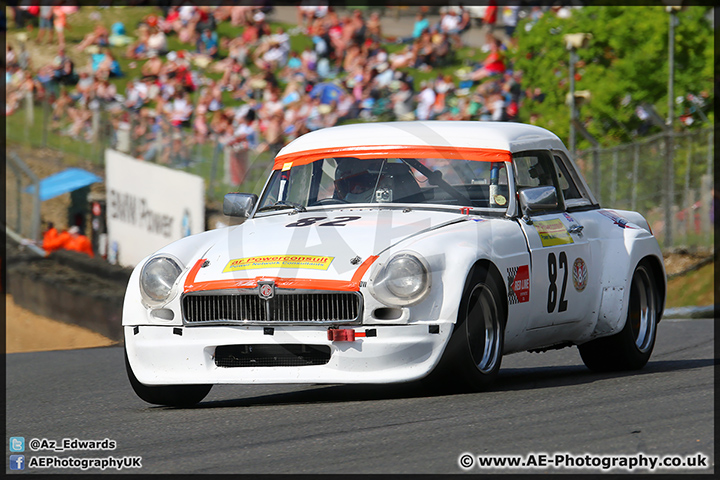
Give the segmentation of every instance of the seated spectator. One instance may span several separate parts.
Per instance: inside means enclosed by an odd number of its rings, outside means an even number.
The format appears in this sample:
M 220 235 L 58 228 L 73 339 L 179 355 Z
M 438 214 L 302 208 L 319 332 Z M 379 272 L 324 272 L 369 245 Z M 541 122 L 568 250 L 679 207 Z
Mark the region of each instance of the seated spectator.
M 403 50 L 397 53 L 393 53 L 389 55 L 390 66 L 394 70 L 396 70 L 410 67 L 416 63 L 415 53 L 411 46 L 409 44 L 403 48 Z
M 255 65 L 262 70 L 279 70 L 285 63 L 285 51 L 276 39 L 270 38 L 268 42 L 257 48 L 254 55 L 256 56 Z
M 426 31 L 430 31 L 430 23 L 421 10 L 416 15 L 412 33 L 411 37 L 406 37 L 399 39 L 397 43 L 403 43 L 408 44 L 413 42 L 419 38 Z
M 148 78 L 153 80 L 157 80 L 163 68 L 164 64 L 161 58 L 154 52 L 150 54 L 148 59 L 142 67 L 141 71 L 143 78 Z
M 80 72 L 78 81 L 75 88 L 75 93 L 71 95 L 74 100 L 77 100 L 89 91 L 95 86 L 95 79 L 86 71 Z
M 174 96 L 171 103 L 166 107 L 169 111 L 167 112 L 169 116 L 171 124 L 176 127 L 185 127 L 190 126 L 189 120 L 192 113 L 193 105 L 189 101 L 187 93 L 184 91 L 178 91 Z
M 502 42 L 497 39 L 491 44 L 491 49 L 489 54 L 479 67 L 469 74 L 467 78 L 474 81 L 480 80 L 492 75 L 502 75 L 506 69 L 500 47 L 501 49 Z
M 153 52 L 160 55 L 164 55 L 168 52 L 167 39 L 163 31 L 156 27 L 150 27 L 149 31 L 149 35 L 147 39 L 147 50 L 148 54 Z
M 199 54 L 207 55 L 211 57 L 216 58 L 218 54 L 218 37 L 216 32 L 210 30 L 210 28 L 204 28 L 196 44 L 196 52 Z
M 414 111 L 414 96 L 410 85 L 406 82 L 400 82 L 399 90 L 391 96 L 391 101 L 393 112 L 397 120 L 403 121 L 414 120 L 415 116 Z
M 102 102 L 107 104 L 115 101 L 117 90 L 114 84 L 110 83 L 108 79 L 105 78 L 97 83 L 96 90 L 96 95 L 98 99 Z
M 74 101 L 67 90 L 63 89 L 59 96 L 53 104 L 51 127 L 52 130 L 57 130 L 61 127 L 60 122 L 69 118 L 68 109 Z
M 78 80 L 78 76 L 74 70 L 74 63 L 68 57 L 64 57 L 56 67 L 55 67 L 53 75 L 53 80 L 60 84 L 69 85 L 74 85 Z M 56 62 L 58 60 L 56 57 Z
M 147 43 L 149 36 L 149 29 L 145 24 L 141 24 L 138 28 L 138 39 L 130 44 L 125 51 L 125 58 L 138 59 L 146 58 L 148 49 Z
M 110 49 L 106 47 L 100 53 L 92 55 L 92 62 L 91 67 L 96 77 L 100 78 L 115 77 L 121 77 L 124 75 L 120 68 L 120 65 L 114 57 Z
M 100 47 L 107 47 L 109 44 L 109 31 L 101 24 L 99 24 L 94 27 L 93 31 L 85 35 L 85 36 L 81 42 L 74 46 L 74 49 L 78 51 L 82 51 L 91 45 L 96 45 Z
M 109 44 L 115 47 L 123 47 L 128 45 L 132 42 L 132 38 L 126 35 L 125 25 L 121 22 L 115 22 L 111 28 L 111 34 L 108 39 Z

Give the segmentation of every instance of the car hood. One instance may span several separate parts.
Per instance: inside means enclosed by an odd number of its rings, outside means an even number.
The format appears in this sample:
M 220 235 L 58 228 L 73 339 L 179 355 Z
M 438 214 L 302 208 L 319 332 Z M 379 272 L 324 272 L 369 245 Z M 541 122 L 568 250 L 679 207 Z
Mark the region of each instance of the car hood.
M 263 277 L 288 279 L 294 278 L 350 281 L 361 270 L 360 275 L 370 266 L 375 256 L 390 247 L 411 237 L 455 223 L 465 221 L 468 217 L 459 213 L 422 210 L 353 208 L 273 215 L 246 220 L 243 224 L 218 231 L 216 240 L 202 256 L 205 266 L 197 268 L 189 281 L 199 284 L 219 280 L 225 281 L 221 288 L 233 286 L 228 281 Z M 208 283 L 203 290 L 213 288 Z

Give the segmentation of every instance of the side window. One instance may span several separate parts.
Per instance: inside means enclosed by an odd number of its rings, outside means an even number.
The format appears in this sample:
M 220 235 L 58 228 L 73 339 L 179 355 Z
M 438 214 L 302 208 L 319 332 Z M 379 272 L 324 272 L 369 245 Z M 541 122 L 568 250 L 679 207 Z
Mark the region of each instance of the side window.
M 558 170 L 558 174 L 560 189 L 563 193 L 565 200 L 582 198 L 582 196 L 579 192 L 574 182 L 568 173 L 567 169 L 558 156 L 554 156 L 555 163 Z
M 518 192 L 524 189 L 543 186 L 554 187 L 557 196 L 559 209 L 563 209 L 563 199 L 559 189 L 559 179 L 555 169 L 554 162 L 551 154 L 547 151 L 529 151 L 517 153 L 513 155 L 513 163 L 515 170 L 516 187 Z
M 559 187 L 562 192 L 567 207 L 591 205 L 591 201 L 579 182 L 576 177 L 577 173 L 571 170 L 565 162 L 563 157 L 556 153 L 553 157 L 558 174 L 559 182 Z
M 513 158 L 513 162 L 516 172 L 516 182 L 519 189 L 528 187 L 547 186 L 551 186 L 558 187 L 554 169 L 548 154 L 545 152 L 524 152 L 519 154 L 515 154 Z

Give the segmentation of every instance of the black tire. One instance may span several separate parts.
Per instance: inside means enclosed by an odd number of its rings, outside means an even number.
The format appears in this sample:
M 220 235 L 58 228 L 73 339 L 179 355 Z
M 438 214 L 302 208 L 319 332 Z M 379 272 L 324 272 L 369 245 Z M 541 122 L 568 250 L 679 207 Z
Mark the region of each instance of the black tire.
M 506 318 L 506 307 L 500 292 L 502 291 L 493 277 L 485 268 L 476 267 L 466 281 L 458 313 L 458 318 L 451 337 L 439 365 L 427 380 L 437 385 L 458 387 L 463 390 L 478 391 L 484 390 L 493 383 L 501 366 Z
M 623 329 L 616 334 L 594 340 L 578 346 L 582 360 L 589 369 L 599 372 L 634 370 L 644 367 L 650 358 L 654 346 L 659 318 L 661 296 L 653 277 L 652 270 L 647 262 L 642 262 L 636 267 L 631 283 L 627 318 Z
M 174 385 L 150 386 L 140 383 L 134 374 L 129 363 L 128 358 L 127 351 L 125 351 L 125 362 L 127 374 L 131 385 L 135 393 L 143 400 L 148 403 L 158 405 L 178 407 L 186 407 L 194 405 L 198 403 L 208 394 L 213 385 Z

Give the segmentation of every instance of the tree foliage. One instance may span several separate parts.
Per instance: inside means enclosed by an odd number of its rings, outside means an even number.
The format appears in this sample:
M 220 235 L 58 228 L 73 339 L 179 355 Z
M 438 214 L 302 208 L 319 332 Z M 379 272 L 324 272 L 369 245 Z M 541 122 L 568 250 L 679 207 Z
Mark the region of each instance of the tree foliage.
M 635 108 L 643 104 L 651 104 L 662 118 L 667 118 L 669 65 L 668 38 L 670 15 L 663 6 L 589 6 L 573 10 L 570 18 L 561 18 L 549 12 L 544 15 L 530 28 L 525 28 L 530 19 L 521 22 L 517 29 L 518 41 L 514 57 L 514 68 L 522 70 L 525 86 L 541 88 L 546 95 L 542 103 L 526 97 L 520 121 L 529 122 L 532 114 L 537 115 L 536 123 L 550 129 L 564 139 L 568 139 L 570 112 L 565 100 L 570 88 L 569 77 L 570 54 L 565 45 L 564 35 L 572 33 L 592 33 L 588 47 L 577 50 L 575 91 L 590 90 L 592 99 L 579 107 L 579 117 L 590 133 L 604 146 L 630 141 L 644 130 Z M 690 105 L 688 101 L 675 106 L 676 128 L 688 128 L 677 120 L 686 110 L 702 108 L 704 114 L 713 122 L 714 52 L 714 33 L 708 14 L 710 7 L 695 6 L 684 8 L 676 14 L 678 19 L 675 29 L 675 66 L 674 97 L 692 94 L 704 100 L 704 106 Z M 591 145 L 578 136 L 578 149 L 586 148 Z M 702 115 L 695 113 L 693 128 L 701 124 Z M 647 132 L 657 131 L 658 127 L 652 127 Z M 711 126 L 705 121 L 701 126 Z

